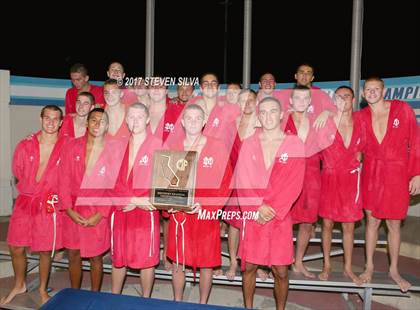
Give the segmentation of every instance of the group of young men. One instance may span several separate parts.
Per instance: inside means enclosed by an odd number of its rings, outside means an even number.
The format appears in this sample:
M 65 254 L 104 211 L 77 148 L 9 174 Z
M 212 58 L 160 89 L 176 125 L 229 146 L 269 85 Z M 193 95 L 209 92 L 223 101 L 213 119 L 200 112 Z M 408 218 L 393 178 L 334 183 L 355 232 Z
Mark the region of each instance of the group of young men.
M 206 73 L 200 79 L 200 95 L 195 97 L 193 85 L 178 85 L 178 97 L 169 99 L 166 85 L 137 83 L 127 88 L 120 87 L 125 75 L 123 66 L 116 62 L 110 65 L 107 72 L 109 78 L 102 87 L 90 85 L 86 68 L 78 63 L 69 71 L 74 86 L 66 94 L 66 116 L 58 106 L 46 105 L 41 112 L 41 130 L 23 139 L 16 147 L 13 159 L 13 170 L 19 192 L 10 222 L 7 237 L 15 274 L 15 284 L 10 293 L 1 299 L 0 304 L 9 303 L 16 295 L 26 291 L 26 248 L 40 253 L 39 292 L 42 302 L 48 301 L 47 285 L 52 259 L 57 250 L 67 248 L 71 288 L 81 288 L 83 257 L 90 260 L 91 290 L 100 291 L 102 279 L 103 257 L 109 250 L 112 260 L 112 292 L 121 294 L 127 268 L 139 269 L 143 296 L 151 297 L 154 280 L 154 270 L 160 261 L 160 222 L 164 235 L 163 263 L 172 273 L 174 300 L 183 300 L 186 267 L 200 272 L 200 303 L 208 303 L 214 271 L 221 265 L 220 220 L 199 217 L 203 211 L 223 210 L 237 214 L 255 212 L 256 218 L 236 217 L 226 221 L 229 225 L 229 250 L 232 263 L 225 276 L 233 280 L 240 259 L 243 278 L 244 305 L 252 308 L 257 275 L 264 275 L 258 266 L 271 267 L 277 308 L 284 309 L 287 299 L 289 266 L 293 264 L 293 271 L 310 278 L 316 277 L 302 263 L 315 223 L 322 217 L 322 245 L 324 253 L 324 267 L 318 278 L 327 280 L 331 271 L 330 253 L 332 229 L 335 222 L 343 223 L 344 274 L 357 284 L 371 281 L 374 271 L 373 259 L 380 222 L 386 220 L 390 260 L 389 275 L 405 293 L 411 286 L 398 272 L 401 221 L 407 216 L 409 196 L 420 193 L 420 133 L 413 109 L 405 102 L 384 100 L 384 83 L 379 77 L 365 80 L 362 94 L 369 106 L 353 113 L 355 98 L 352 88 L 340 86 L 332 99 L 319 88 L 312 86 L 314 74 L 312 65 L 304 64 L 297 67 L 295 88 L 277 91 L 274 75 L 267 73 L 261 76 L 258 93 L 234 83 L 228 85 L 225 95 L 221 96 L 216 74 Z M 150 201 L 155 150 L 197 151 L 197 165 L 194 204 L 188 213 L 174 210 L 159 211 Z M 366 215 L 366 270 L 359 276 L 352 271 L 352 254 L 355 223 Z M 294 250 L 292 226 L 299 225 L 296 246 Z

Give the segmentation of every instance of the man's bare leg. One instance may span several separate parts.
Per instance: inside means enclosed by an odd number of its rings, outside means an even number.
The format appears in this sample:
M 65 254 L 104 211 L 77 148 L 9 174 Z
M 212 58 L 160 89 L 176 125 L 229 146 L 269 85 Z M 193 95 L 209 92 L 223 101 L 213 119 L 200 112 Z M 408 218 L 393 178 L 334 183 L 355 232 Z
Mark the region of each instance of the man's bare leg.
M 11 254 L 12 258 L 12 264 L 14 272 L 14 286 L 8 295 L 0 299 L 0 305 L 6 304 L 13 300 L 16 295 L 21 294 L 26 292 L 26 283 L 25 285 L 26 277 L 26 272 L 27 262 L 25 248 L 23 247 L 9 246 L 9 250 Z
M 155 276 L 155 269 L 156 268 L 152 267 L 150 268 L 146 268 L 141 270 L 141 280 L 140 278 L 143 293 L 143 297 L 148 298 L 150 298 L 152 292 Z
M 183 269 L 181 265 L 179 265 L 173 264 L 172 269 L 172 280 L 174 296 L 174 300 L 177 301 L 182 301 L 183 297 L 184 290 L 185 284 L 185 272 L 181 269 Z
M 401 224 L 401 220 L 385 220 L 388 228 L 388 243 L 390 259 L 390 263 L 389 274 L 392 279 L 398 284 L 402 292 L 407 292 L 411 285 L 408 281 L 401 277 L 398 270 L 398 263 L 399 255 L 401 240 L 400 228 Z
M 358 285 L 362 285 L 362 281 L 352 270 L 352 258 L 354 238 L 354 223 L 342 223 L 343 235 L 343 239 L 344 261 L 344 268 L 343 272 L 345 276 L 349 277 L 352 281 Z
M 164 244 L 163 251 L 163 261 L 165 270 L 169 271 L 172 270 L 172 264 L 168 259 L 166 255 L 167 247 L 167 240 L 169 225 L 169 220 L 164 218 L 163 219 L 163 246 Z
M 112 293 L 117 294 L 121 294 L 123 288 L 123 284 L 125 279 L 126 273 L 126 267 L 117 268 L 117 267 L 112 266 L 111 285 L 111 289 Z
M 329 276 L 331 272 L 331 262 L 330 258 L 331 248 L 332 230 L 333 230 L 334 223 L 332 220 L 324 218 L 322 224 L 322 245 L 324 260 L 323 270 L 322 271 L 318 276 L 319 279 L 324 281 L 328 280 Z
M 243 273 L 243 291 L 245 308 L 253 308 L 253 300 L 255 291 L 256 281 L 256 277 L 257 265 L 255 265 L 250 263 L 246 263 L 245 271 Z
M 51 257 L 51 253 L 50 251 L 48 252 L 40 252 L 40 258 L 39 273 L 40 281 L 39 288 L 39 292 L 41 299 L 41 303 L 43 304 L 48 301 L 50 297 L 47 292 L 47 288 L 51 267 L 51 263 L 52 259 Z
M 274 293 L 276 301 L 276 309 L 281 309 L 279 310 L 285 309 L 288 293 L 289 282 L 288 273 L 288 266 L 272 266 L 272 271 L 274 275 L 274 283 L 275 281 L 274 289 Z
M 98 255 L 100 256 L 91 257 L 90 260 L 91 268 L 90 272 L 91 276 L 91 290 L 99 292 L 101 288 L 103 272 L 103 259 L 102 255 Z
M 225 274 L 228 279 L 232 281 L 235 277 L 238 264 L 237 259 L 237 255 L 239 244 L 239 237 L 240 233 L 239 229 L 236 228 L 231 225 L 229 225 L 228 238 L 228 246 L 230 258 L 230 265 L 229 269 Z
M 199 303 L 202 304 L 207 304 L 209 296 L 211 291 L 212 285 L 213 269 L 211 268 L 200 268 L 200 281 L 199 285 L 200 299 Z
M 367 219 L 366 230 L 366 238 L 365 236 L 366 241 L 365 245 L 366 259 L 365 269 L 363 273 L 358 277 L 365 283 L 369 283 L 372 279 L 373 274 L 374 270 L 374 266 L 373 259 L 377 241 L 378 237 L 378 231 L 382 220 L 376 218 L 372 216 L 370 211 L 366 210 Z
M 296 245 L 296 258 L 295 263 L 293 267 L 293 271 L 297 273 L 302 273 L 305 277 L 310 278 L 316 278 L 315 274 L 312 273 L 307 270 L 303 263 L 303 258 L 307 249 L 311 237 L 312 229 L 312 223 L 300 223 L 299 228 L 298 235 Z
M 77 289 L 81 289 L 82 273 L 82 260 L 80 254 L 80 250 L 76 250 L 70 249 L 68 250 L 69 260 L 69 273 L 71 285 L 71 288 Z

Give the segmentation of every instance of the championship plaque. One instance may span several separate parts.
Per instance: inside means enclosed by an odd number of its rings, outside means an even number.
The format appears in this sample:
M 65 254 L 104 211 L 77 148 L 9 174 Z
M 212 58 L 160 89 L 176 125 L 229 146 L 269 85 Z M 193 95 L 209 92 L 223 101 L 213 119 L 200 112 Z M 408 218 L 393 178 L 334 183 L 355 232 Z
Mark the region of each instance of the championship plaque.
M 172 208 L 176 210 L 185 211 L 190 211 L 194 203 L 195 177 L 196 179 L 197 152 L 193 151 L 177 151 L 159 150 L 154 153 L 153 173 L 152 180 L 151 203 L 158 209 L 168 210 Z

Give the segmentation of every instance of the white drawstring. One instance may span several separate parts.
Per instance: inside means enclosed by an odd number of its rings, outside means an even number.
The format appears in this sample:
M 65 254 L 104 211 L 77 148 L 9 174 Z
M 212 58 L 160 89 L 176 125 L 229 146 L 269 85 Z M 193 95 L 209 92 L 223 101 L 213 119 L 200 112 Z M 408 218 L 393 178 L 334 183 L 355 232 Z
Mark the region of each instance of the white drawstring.
M 152 254 L 154 254 L 154 212 L 152 211 L 148 212 L 150 213 L 151 226 L 150 233 L 150 244 L 149 253 L 149 257 L 152 257 Z
M 176 224 L 175 231 L 175 237 L 176 255 L 176 259 L 177 269 L 178 271 L 179 263 L 178 242 L 178 226 L 179 222 L 176 219 L 175 214 L 172 214 L 174 220 Z M 185 256 L 184 251 L 185 253 L 184 234 L 184 225 L 186 221 L 186 216 L 183 221 L 180 223 L 181 227 L 182 243 L 181 247 L 182 245 L 183 264 L 183 271 L 185 271 Z
M 57 221 L 56 216 L 56 212 L 54 208 L 54 211 L 52 215 L 53 221 L 53 242 L 51 258 L 53 258 L 55 253 L 56 239 L 57 229 L 56 225 Z
M 359 198 L 360 190 L 360 173 L 361 167 L 359 166 L 358 168 L 354 169 L 351 171 L 349 172 L 352 174 L 357 172 L 357 191 L 355 201 L 356 204 Z
M 113 255 L 114 248 L 113 235 L 114 235 L 113 231 L 114 225 L 114 220 L 115 212 L 116 211 L 112 212 L 111 217 L 110 230 L 111 228 L 111 255 Z
M 58 196 L 56 195 L 52 195 L 48 197 L 52 197 L 49 199 L 47 199 L 46 203 L 51 206 L 52 210 L 53 210 L 52 214 L 53 224 L 53 238 L 52 249 L 51 258 L 53 258 L 55 253 L 56 242 L 57 232 L 57 216 L 55 207 L 55 203 L 58 203 Z M 47 209 L 47 213 L 50 213 L 49 210 L 48 206 Z M 42 207 L 42 203 L 40 201 L 40 207 Z
M 242 212 L 243 220 L 242 218 L 243 223 L 242 232 L 242 240 L 244 240 L 245 235 L 245 231 L 246 221 L 244 215 L 243 217 L 243 213 Z

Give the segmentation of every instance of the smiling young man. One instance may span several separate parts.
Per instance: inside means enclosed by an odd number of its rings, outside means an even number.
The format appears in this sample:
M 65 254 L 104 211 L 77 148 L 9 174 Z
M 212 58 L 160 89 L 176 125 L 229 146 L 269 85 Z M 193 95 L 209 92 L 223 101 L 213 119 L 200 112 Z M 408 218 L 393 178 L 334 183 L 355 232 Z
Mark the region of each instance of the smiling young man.
M 236 171 L 236 187 L 239 204 L 242 212 L 249 211 L 258 211 L 259 216 L 257 220 L 244 220 L 241 229 L 240 254 L 243 273 L 243 290 L 245 307 L 252 308 L 255 290 L 257 269 L 258 265 L 267 266 L 272 268 L 274 279 L 274 293 L 276 300 L 276 309 L 284 309 L 286 304 L 288 289 L 288 267 L 293 261 L 293 248 L 292 219 L 289 211 L 302 190 L 305 167 L 305 157 L 303 144 L 296 136 L 284 134 L 280 125 L 283 114 L 280 102 L 274 98 L 267 97 L 260 102 L 258 108 L 258 117 L 263 129 L 256 132 L 242 143 Z
M 352 258 L 355 223 L 363 218 L 362 204 L 360 188 L 361 152 L 365 144 L 364 132 L 358 112 L 353 112 L 352 108 L 355 101 L 353 90 L 347 86 L 339 86 L 335 92 L 335 100 L 337 107 L 337 114 L 328 120 L 325 129 L 321 129 L 319 143 L 323 149 L 321 153 L 323 168 L 321 174 L 321 197 L 319 215 L 323 220 L 322 229 L 322 246 L 324 254 L 324 264 L 323 271 L 317 276 L 322 280 L 328 280 L 332 267 L 330 258 L 332 233 L 334 222 L 340 222 L 343 231 L 344 267 L 343 274 L 357 284 L 361 284 L 361 279 L 352 272 Z
M 58 134 L 62 121 L 63 116 L 60 108 L 50 104 L 42 109 L 40 118 L 41 130 L 37 133 L 29 136 L 22 140 L 16 147 L 12 165 L 13 173 L 17 180 L 17 188 L 19 192 L 10 221 L 7 238 L 7 242 L 11 253 L 14 272 L 14 287 L 8 295 L 0 300 L 0 306 L 8 303 L 18 294 L 26 292 L 26 255 L 25 248 L 29 247 L 32 252 L 39 252 L 40 258 L 39 276 L 40 280 L 39 293 L 43 304 L 50 298 L 47 292 L 47 285 L 50 271 L 52 251 L 61 248 L 62 244 L 61 237 L 61 216 L 57 205 L 59 201 L 57 184 L 59 175 L 60 153 L 65 142 L 64 138 L 59 139 Z
M 390 262 L 389 275 L 399 286 L 402 292 L 406 292 L 412 285 L 400 275 L 398 269 L 398 262 L 401 239 L 400 227 L 402 220 L 406 219 L 409 203 L 409 195 L 416 195 L 420 193 L 420 174 L 419 129 L 414 112 L 410 106 L 405 102 L 397 100 L 388 101 L 384 99 L 385 89 L 383 80 L 374 76 L 365 81 L 363 89 L 363 96 L 369 105 L 360 111 L 366 134 L 366 147 L 364 153 L 364 158 L 362 174 L 363 205 L 367 215 L 366 240 L 366 261 L 365 270 L 359 277 L 365 282 L 371 282 L 374 270 L 373 258 L 381 222 L 385 219 L 388 230 L 388 241 Z
M 107 200 L 110 190 L 114 188 L 115 182 L 121 165 L 123 149 L 120 141 L 105 139 L 109 122 L 107 114 L 103 109 L 96 108 L 89 112 L 87 119 L 87 135 L 70 141 L 64 151 L 62 173 L 59 184 L 59 193 L 62 198 L 61 207 L 66 213 L 63 219 L 63 246 L 68 249 L 69 257 L 69 273 L 72 288 L 81 288 L 82 270 L 81 257 L 89 258 L 91 266 L 91 290 L 96 291 L 100 290 L 102 278 L 102 255 L 110 248 L 110 227 L 108 219 L 110 211 L 110 204 Z

